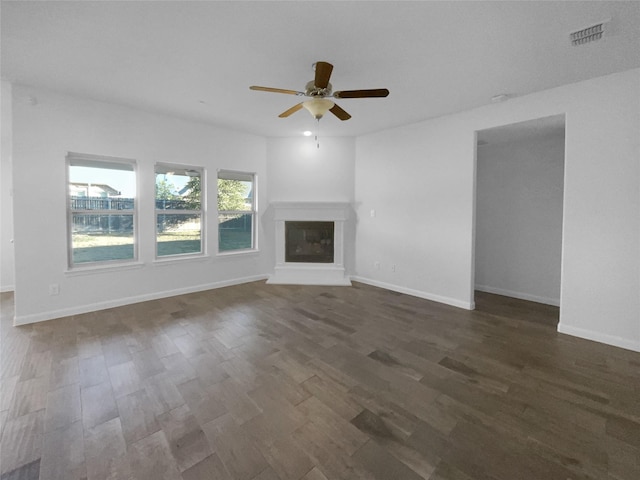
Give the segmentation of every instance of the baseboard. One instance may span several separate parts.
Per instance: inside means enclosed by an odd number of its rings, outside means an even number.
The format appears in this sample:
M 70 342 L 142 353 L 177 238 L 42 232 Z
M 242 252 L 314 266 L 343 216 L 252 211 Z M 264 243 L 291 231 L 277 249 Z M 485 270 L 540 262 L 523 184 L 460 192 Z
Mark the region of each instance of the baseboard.
M 254 276 L 244 277 L 188 287 L 142 295 L 122 298 L 115 300 L 84 305 L 35 314 L 14 317 L 14 326 L 23 325 L 55 319 L 69 316 L 82 314 L 116 307 L 185 294 L 193 293 L 263 280 L 267 279 L 269 275 L 256 275 Z
M 15 289 L 14 285 L 3 285 L 1 286 L 0 287 L 0 293 L 12 292 L 16 290 Z
M 472 302 L 467 302 L 452 298 L 433 294 L 427 292 L 416 290 L 363 277 L 357 276 L 351 276 L 351 280 L 362 283 L 381 288 L 433 301 L 472 311 L 476 305 Z
M 576 337 L 594 341 L 637 352 L 640 352 L 640 341 L 634 341 L 619 337 L 571 326 L 566 325 L 559 323 L 557 328 L 558 332 Z
M 520 292 L 513 291 L 482 285 L 476 285 L 474 289 L 482 292 L 505 296 L 525 300 L 560 307 L 560 300 L 558 299 L 538 296 Z
M 310 264 L 302 263 L 297 265 L 292 265 L 288 264 L 275 267 L 274 274 L 270 275 L 267 284 L 285 284 L 339 286 L 350 286 L 351 282 L 345 274 L 345 268 L 331 264 Z

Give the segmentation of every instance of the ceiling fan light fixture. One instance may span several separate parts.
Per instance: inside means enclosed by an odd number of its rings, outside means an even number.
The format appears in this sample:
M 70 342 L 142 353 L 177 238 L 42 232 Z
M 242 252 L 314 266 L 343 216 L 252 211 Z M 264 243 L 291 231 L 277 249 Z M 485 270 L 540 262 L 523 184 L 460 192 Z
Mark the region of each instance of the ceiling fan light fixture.
M 311 113 L 314 118 L 319 119 L 329 110 L 335 105 L 333 101 L 325 98 L 314 98 L 311 100 L 309 100 L 302 103 L 303 107 Z

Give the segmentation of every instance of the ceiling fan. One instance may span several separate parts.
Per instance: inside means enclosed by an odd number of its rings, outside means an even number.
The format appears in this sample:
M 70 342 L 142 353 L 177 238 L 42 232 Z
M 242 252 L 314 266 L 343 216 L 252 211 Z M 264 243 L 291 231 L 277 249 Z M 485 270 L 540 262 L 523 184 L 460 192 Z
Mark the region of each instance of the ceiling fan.
M 307 109 L 318 121 L 328 110 L 341 120 L 348 120 L 352 116 L 334 102 L 330 98 L 342 99 L 355 98 L 388 97 L 389 89 L 346 90 L 333 92 L 331 83 L 329 81 L 333 69 L 333 65 L 327 62 L 319 61 L 313 65 L 315 70 L 315 78 L 307 83 L 304 91 L 299 91 L 259 86 L 250 86 L 251 90 L 279 93 L 310 97 L 310 99 L 299 103 L 290 108 L 279 115 L 280 118 L 285 118 L 303 108 Z

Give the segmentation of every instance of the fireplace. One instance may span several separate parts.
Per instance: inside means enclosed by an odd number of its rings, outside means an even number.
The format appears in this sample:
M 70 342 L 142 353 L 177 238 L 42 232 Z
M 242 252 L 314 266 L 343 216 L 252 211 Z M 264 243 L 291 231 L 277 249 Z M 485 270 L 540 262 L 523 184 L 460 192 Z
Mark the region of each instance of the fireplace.
M 276 262 L 273 275 L 269 276 L 268 283 L 279 284 L 335 285 L 352 285 L 346 273 L 344 262 L 345 226 L 349 219 L 350 203 L 310 202 L 278 202 L 271 204 L 275 225 L 275 244 Z
M 334 222 L 312 221 L 285 221 L 285 262 L 328 263 L 333 263 L 334 259 Z

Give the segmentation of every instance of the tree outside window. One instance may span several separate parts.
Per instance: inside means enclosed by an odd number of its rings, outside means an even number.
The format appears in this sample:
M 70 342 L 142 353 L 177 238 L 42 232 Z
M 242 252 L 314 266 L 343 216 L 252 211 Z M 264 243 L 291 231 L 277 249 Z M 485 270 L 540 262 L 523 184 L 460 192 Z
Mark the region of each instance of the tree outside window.
M 219 251 L 224 252 L 255 249 L 255 218 L 256 214 L 255 201 L 255 175 L 250 173 L 226 171 L 219 171 L 217 184 L 218 190 L 217 198 L 218 210 L 218 229 Z

